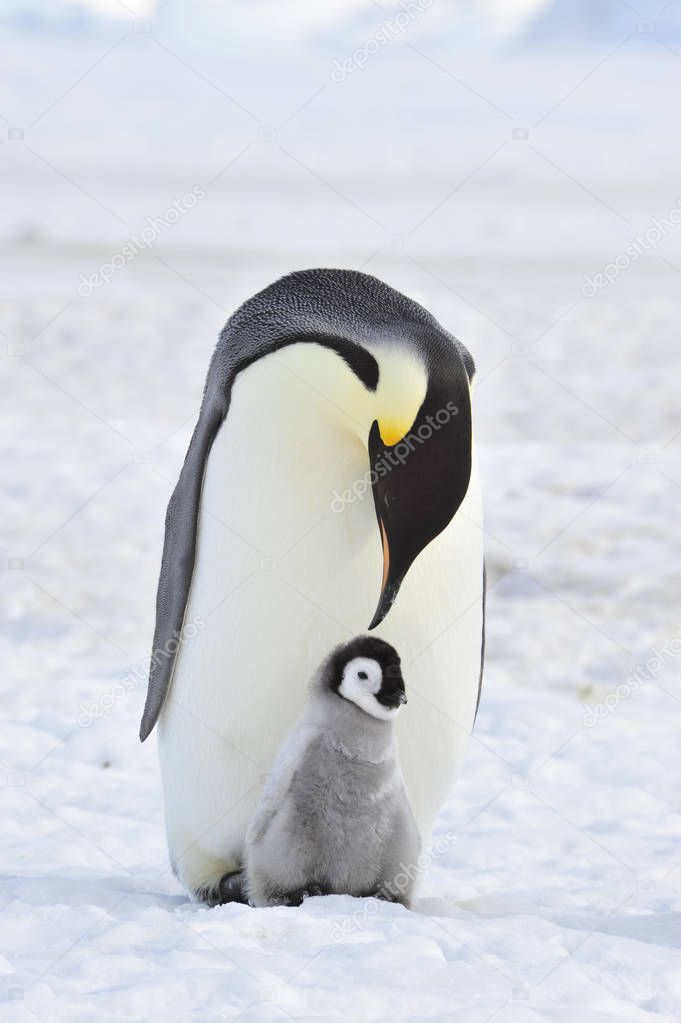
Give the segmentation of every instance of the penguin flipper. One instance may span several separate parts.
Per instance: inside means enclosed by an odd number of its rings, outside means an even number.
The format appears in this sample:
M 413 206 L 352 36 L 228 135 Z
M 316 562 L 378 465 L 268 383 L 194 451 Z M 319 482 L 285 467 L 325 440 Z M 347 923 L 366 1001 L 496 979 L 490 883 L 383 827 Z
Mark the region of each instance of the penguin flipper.
M 172 676 L 177 650 L 181 642 L 184 618 L 195 561 L 197 531 L 202 484 L 209 454 L 214 440 L 226 414 L 226 405 L 217 398 L 205 400 L 193 434 L 180 476 L 169 503 L 166 515 L 164 547 L 156 601 L 156 619 L 146 701 L 140 729 L 140 738 L 143 742 L 154 728 L 164 702 Z

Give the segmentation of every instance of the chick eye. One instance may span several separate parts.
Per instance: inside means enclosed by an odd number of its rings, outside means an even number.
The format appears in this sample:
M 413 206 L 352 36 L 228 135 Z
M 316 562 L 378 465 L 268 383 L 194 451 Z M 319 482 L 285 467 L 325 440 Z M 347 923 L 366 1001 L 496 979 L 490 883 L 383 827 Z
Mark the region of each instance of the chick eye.
M 359 671 L 358 674 L 358 678 L 363 680 L 367 680 L 368 678 L 368 674 L 364 671 Z

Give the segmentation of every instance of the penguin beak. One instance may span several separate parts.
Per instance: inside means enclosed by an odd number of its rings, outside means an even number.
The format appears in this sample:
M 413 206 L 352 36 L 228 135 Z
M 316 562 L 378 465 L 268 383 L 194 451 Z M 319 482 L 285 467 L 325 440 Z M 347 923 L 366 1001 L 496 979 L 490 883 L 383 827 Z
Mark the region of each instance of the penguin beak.
M 388 539 L 387 531 L 382 519 L 378 518 L 381 536 L 383 555 L 383 573 L 378 604 L 368 629 L 372 630 L 381 623 L 391 608 L 396 598 L 407 569 L 400 574 L 396 573 L 394 561 L 391 557 L 390 543 Z
M 383 441 L 377 420 L 371 427 L 368 444 L 374 502 L 383 553 L 383 569 L 379 600 L 368 630 L 376 628 L 384 619 L 397 599 L 400 588 L 412 564 L 425 547 L 447 526 L 456 513 L 467 492 L 471 476 L 472 444 L 470 398 L 467 379 L 463 373 L 452 378 L 430 383 L 423 404 L 409 433 L 395 444 L 389 446 Z
M 403 678 L 401 674 L 385 679 L 380 691 L 376 696 L 379 703 L 390 709 L 398 709 L 403 705 L 407 703 L 407 698 L 404 686 Z

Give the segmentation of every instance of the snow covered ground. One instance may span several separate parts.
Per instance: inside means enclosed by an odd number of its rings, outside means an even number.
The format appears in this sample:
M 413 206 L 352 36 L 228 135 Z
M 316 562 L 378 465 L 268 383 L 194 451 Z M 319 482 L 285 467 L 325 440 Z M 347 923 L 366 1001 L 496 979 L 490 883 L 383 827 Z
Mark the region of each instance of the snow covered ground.
M 288 63 L 283 45 L 258 63 L 256 43 L 231 64 L 156 19 L 102 56 L 131 27 L 123 22 L 80 33 L 7 26 L 8 84 L 1 155 L 10 207 L 0 226 L 3 273 L 0 357 L 4 515 L 0 537 L 1 887 L 0 1020 L 337 1021 L 450 1020 L 462 1023 L 677 1021 L 681 1018 L 681 718 L 678 524 L 681 511 L 678 312 L 681 230 L 676 229 L 679 53 L 663 22 L 649 33 L 615 0 L 615 28 L 562 52 L 531 48 L 448 50 L 419 18 L 418 55 L 400 38 L 342 83 L 329 83 L 331 59 L 345 55 L 352 29 L 321 31 Z M 206 908 L 188 903 L 167 866 L 155 741 L 137 742 L 165 506 L 185 452 L 216 332 L 236 304 L 282 272 L 309 265 L 361 266 L 423 302 L 472 349 L 479 367 L 476 430 L 486 494 L 489 581 L 487 670 L 482 705 L 461 778 L 440 816 L 414 911 L 350 898 L 309 899 L 300 909 Z M 136 232 L 198 184 L 207 196 L 88 298 L 78 288 Z M 582 288 L 619 255 L 612 285 Z M 236 84 L 255 121 L 223 96 Z M 625 249 L 638 232 L 647 251 L 634 261 Z M 364 17 L 355 48 L 374 30 Z M 551 11 L 538 24 L 545 37 Z

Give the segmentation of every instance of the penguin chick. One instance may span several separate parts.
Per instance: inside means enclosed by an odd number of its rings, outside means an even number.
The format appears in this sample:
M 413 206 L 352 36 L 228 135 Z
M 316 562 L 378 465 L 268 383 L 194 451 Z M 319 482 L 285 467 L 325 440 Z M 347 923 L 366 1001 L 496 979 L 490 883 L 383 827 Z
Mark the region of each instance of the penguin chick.
M 246 837 L 244 862 L 248 895 L 252 905 L 298 905 L 307 894 L 371 895 L 409 905 L 414 885 L 414 868 L 420 852 L 420 839 L 400 769 L 394 722 L 406 697 L 399 656 L 392 646 L 374 637 L 361 636 L 333 650 L 312 679 L 309 705 L 281 748 Z

